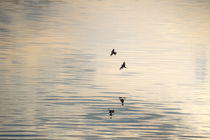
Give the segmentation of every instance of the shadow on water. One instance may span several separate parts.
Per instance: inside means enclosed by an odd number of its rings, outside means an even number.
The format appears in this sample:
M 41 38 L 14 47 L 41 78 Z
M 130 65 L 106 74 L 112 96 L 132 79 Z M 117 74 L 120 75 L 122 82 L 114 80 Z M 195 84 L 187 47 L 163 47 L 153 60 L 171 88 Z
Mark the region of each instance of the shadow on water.
M 119 132 L 129 131 L 128 135 L 129 134 L 136 134 L 135 136 L 129 135 L 130 138 L 140 137 L 143 138 L 157 138 L 157 139 L 174 137 L 174 133 L 178 139 L 179 132 L 176 132 L 179 130 L 180 132 L 187 133 L 187 131 L 183 132 L 186 128 L 182 122 L 182 118 L 185 114 L 180 113 L 178 108 L 165 108 L 165 105 L 161 104 L 147 103 L 144 101 L 132 100 L 131 98 L 125 106 L 121 106 L 119 103 L 111 102 L 107 99 L 103 102 L 102 106 L 98 106 L 98 108 L 92 108 L 93 106 L 88 107 L 89 112 L 84 116 L 87 120 L 86 125 L 91 127 L 91 129 L 94 129 L 93 134 L 95 136 L 99 135 L 103 137 L 107 137 L 112 136 L 115 138 L 126 138 L 127 133 L 124 134 Z M 115 110 L 109 108 L 109 119 L 106 115 L 106 106 L 114 106 Z M 114 117 L 112 111 L 114 111 Z M 101 97 L 96 97 L 99 98 Z

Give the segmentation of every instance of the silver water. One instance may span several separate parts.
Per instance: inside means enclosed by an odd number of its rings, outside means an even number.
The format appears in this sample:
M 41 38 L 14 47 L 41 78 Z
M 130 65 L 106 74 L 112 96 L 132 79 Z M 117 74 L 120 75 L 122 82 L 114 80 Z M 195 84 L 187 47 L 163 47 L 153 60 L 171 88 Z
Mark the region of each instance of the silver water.
M 210 139 L 210 65 L 210 25 L 210 2 L 206 0 L 159 0 L 121 0 L 117 1 L 109 0 L 1 0 L 0 4 L 0 139 L 47 139 L 64 140 L 85 139 L 89 140 L 110 139 L 150 139 L 190 139 Z M 128 69 L 118 70 L 125 60 Z M 117 50 L 117 55 L 109 57 L 112 49 Z M 108 108 L 114 109 L 115 113 L 110 118 Z M 122 107 L 119 97 L 127 97 Z

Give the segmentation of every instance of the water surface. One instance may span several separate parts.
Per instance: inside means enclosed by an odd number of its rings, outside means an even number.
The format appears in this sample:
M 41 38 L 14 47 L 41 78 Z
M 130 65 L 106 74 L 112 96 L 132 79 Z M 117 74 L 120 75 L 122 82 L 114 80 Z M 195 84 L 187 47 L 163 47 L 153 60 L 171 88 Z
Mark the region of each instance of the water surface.
M 86 140 L 101 139 L 160 139 L 190 139 L 210 139 L 210 78 L 209 74 L 210 52 L 209 46 L 210 42 L 210 2 L 198 0 L 170 0 L 166 1 L 146 0 L 122 0 L 116 1 L 106 0 L 5 0 L 0 2 L 0 139 L 53 139 L 57 140 L 72 139 Z M 114 115 L 110 118 L 108 113 L 108 108 L 116 109 Z M 120 96 L 127 97 L 123 107 L 118 98 Z M 118 70 L 124 60 L 128 69 Z M 118 55 L 110 57 L 110 52 L 114 47 Z

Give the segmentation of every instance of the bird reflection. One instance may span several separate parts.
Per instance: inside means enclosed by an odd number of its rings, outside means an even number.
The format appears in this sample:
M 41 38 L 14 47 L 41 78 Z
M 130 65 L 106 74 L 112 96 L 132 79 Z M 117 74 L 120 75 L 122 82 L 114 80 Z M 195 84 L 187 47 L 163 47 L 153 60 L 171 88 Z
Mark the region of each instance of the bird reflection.
M 113 49 L 111 52 L 110 56 L 114 55 L 112 54 L 116 55 L 118 53 Z
M 126 97 L 119 97 L 120 102 L 121 101 L 123 107 L 124 103 Z
M 124 68 L 128 68 L 124 65 L 126 65 L 124 61 L 122 65 L 121 64 L 120 70 Z
M 112 119 L 112 115 L 113 116 L 115 111 L 113 110 L 115 109 L 109 109 L 109 113 L 110 119 Z

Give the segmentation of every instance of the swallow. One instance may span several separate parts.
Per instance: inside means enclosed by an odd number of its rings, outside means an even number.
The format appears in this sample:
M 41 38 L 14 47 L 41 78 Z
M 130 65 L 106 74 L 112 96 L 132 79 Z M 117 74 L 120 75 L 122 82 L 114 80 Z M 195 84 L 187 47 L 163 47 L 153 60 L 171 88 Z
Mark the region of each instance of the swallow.
M 124 105 L 125 97 L 119 97 L 120 102 L 121 100 L 122 105 Z
M 111 57 L 114 53 L 115 56 L 117 53 L 113 48 L 110 55 Z
M 121 64 L 120 70 L 124 68 L 128 68 L 124 65 L 126 65 L 124 61 L 122 65 Z
M 109 109 L 109 116 L 113 116 L 114 111 L 115 113 L 114 109 Z

